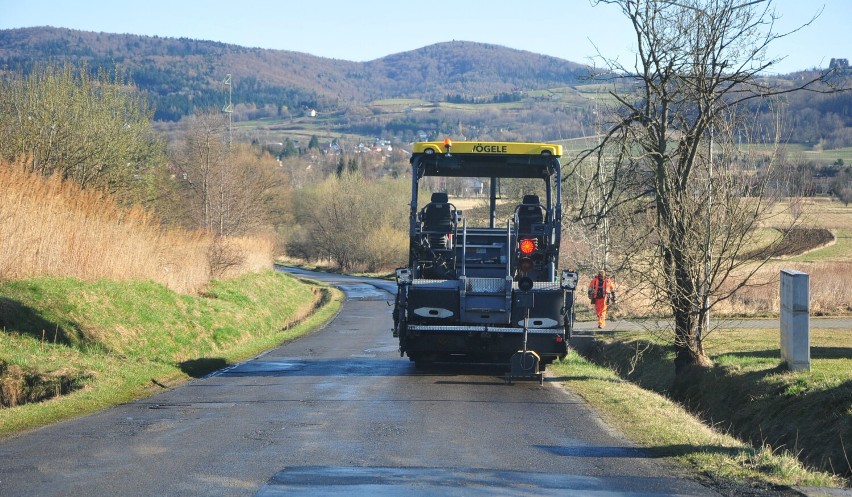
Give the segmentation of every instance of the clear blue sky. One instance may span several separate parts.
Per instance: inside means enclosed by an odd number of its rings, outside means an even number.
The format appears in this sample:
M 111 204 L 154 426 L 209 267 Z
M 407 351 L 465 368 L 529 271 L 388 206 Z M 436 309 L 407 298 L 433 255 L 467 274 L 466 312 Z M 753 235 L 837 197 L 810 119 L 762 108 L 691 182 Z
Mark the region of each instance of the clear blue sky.
M 629 25 L 616 7 L 603 5 L 592 8 L 588 0 L 430 0 L 426 1 L 280 0 L 150 0 L 129 2 L 120 0 L 0 0 L 0 29 L 40 26 L 64 27 L 89 31 L 179 37 L 218 41 L 245 46 L 298 51 L 324 57 L 356 61 L 366 61 L 440 42 L 458 40 L 492 43 L 589 64 L 597 46 L 606 56 L 617 57 L 627 65 L 633 60 Z M 789 29 L 810 18 L 824 5 L 824 13 L 810 26 L 773 46 L 770 56 L 788 56 L 774 71 L 782 73 L 815 67 L 827 67 L 831 57 L 852 58 L 852 0 L 774 0 L 775 11 L 782 16 L 777 30 Z

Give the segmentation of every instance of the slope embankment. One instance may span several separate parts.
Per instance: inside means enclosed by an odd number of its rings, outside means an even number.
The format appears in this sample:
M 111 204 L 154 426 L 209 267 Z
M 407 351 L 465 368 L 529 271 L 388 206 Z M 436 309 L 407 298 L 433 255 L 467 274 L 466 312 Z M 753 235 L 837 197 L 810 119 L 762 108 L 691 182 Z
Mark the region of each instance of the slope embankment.
M 155 392 L 249 357 L 305 333 L 331 317 L 339 306 L 339 292 L 330 288 L 310 284 L 271 270 L 222 281 L 213 281 L 201 295 L 178 294 L 155 282 L 83 281 L 71 278 L 47 277 L 0 283 L 0 423 L 0 436 L 85 413 Z

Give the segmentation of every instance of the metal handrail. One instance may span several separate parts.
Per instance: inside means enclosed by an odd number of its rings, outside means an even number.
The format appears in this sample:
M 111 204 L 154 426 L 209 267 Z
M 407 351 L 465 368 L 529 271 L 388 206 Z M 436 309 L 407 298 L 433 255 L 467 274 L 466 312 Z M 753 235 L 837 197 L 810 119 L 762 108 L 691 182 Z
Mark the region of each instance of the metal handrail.
M 463 227 L 462 252 L 461 257 L 462 255 L 462 268 L 461 275 L 466 277 L 466 258 L 467 242 L 467 238 L 466 217 L 462 221 Z
M 512 270 L 511 263 L 513 258 L 512 255 L 513 248 L 511 240 L 512 234 L 512 224 L 510 220 L 507 220 L 507 232 L 506 255 L 507 279 L 512 279 Z

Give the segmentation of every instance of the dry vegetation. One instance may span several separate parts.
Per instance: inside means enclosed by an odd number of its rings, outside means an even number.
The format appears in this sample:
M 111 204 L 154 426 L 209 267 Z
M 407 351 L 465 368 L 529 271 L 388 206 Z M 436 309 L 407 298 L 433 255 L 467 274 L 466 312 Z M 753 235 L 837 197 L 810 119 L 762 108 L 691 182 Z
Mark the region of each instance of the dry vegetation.
M 723 302 L 717 310 L 722 313 L 738 316 L 767 315 L 778 315 L 780 302 L 779 287 L 780 271 L 785 268 L 809 273 L 811 314 L 815 316 L 836 315 L 846 315 L 852 313 L 852 285 L 848 285 L 848 275 L 852 273 L 852 240 L 849 235 L 852 230 L 852 209 L 839 202 L 828 199 L 807 199 L 792 202 L 793 208 L 781 204 L 776 207 L 778 211 L 792 212 L 800 217 L 801 232 L 808 236 L 795 237 L 787 253 L 781 254 L 760 270 L 753 284 L 740 290 L 727 302 Z M 834 240 L 828 240 L 824 233 L 829 230 L 833 235 Z
M 84 190 L 72 183 L 23 172 L 20 165 L 0 164 L 0 279 L 15 279 L 46 275 L 71 276 L 87 280 L 105 279 L 120 280 L 153 280 L 179 292 L 195 292 L 205 286 L 210 278 L 235 274 L 271 267 L 273 241 L 260 238 L 245 237 L 215 240 L 202 232 L 190 232 L 164 228 L 154 216 L 137 207 L 126 208 L 119 205 L 112 197 L 91 189 Z
M 717 311 L 727 315 L 744 316 L 777 315 L 780 310 L 780 270 L 785 269 L 798 270 L 809 274 L 810 284 L 810 312 L 812 316 L 845 315 L 852 313 L 852 287 L 848 282 L 848 275 L 852 273 L 852 261 L 842 262 L 833 261 L 810 263 L 777 261 L 769 264 L 760 271 L 755 279 L 755 284 L 739 290 L 730 300 L 719 305 Z
M 336 269 L 351 272 L 366 271 L 372 273 L 390 271 L 405 263 L 408 250 L 407 225 L 408 220 L 407 213 L 410 180 L 403 178 L 385 178 L 370 182 L 360 174 L 347 172 L 340 176 L 332 175 L 320 182 L 303 188 L 297 196 L 294 207 L 295 222 L 290 228 L 290 234 L 287 245 L 287 255 L 313 263 L 331 262 Z
M 812 316 L 839 316 L 852 314 L 852 287 L 848 283 L 848 275 L 852 273 L 852 260 L 808 263 L 804 262 L 787 262 L 779 260 L 771 262 L 759 270 L 749 285 L 740 289 L 729 298 L 718 303 L 712 310 L 715 317 L 777 317 L 780 310 L 780 270 L 785 269 L 798 270 L 809 274 L 810 284 L 810 312 Z M 619 303 L 613 310 L 615 318 L 636 318 L 649 317 L 650 301 L 640 289 L 623 280 L 618 280 Z M 580 299 L 578 311 L 582 311 L 589 301 Z M 589 281 L 588 276 L 580 280 L 580 287 L 585 288 Z

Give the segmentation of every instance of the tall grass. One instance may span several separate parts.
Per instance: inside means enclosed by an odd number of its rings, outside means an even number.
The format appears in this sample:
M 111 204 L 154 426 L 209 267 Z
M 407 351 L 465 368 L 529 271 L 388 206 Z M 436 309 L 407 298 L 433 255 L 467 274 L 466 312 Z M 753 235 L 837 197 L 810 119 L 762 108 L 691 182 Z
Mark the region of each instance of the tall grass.
M 157 218 L 138 207 L 123 208 L 110 196 L 98 191 L 80 188 L 74 183 L 23 172 L 23 168 L 10 164 L 0 164 L 0 279 L 17 279 L 36 276 L 71 276 L 86 280 L 108 279 L 115 280 L 153 280 L 181 293 L 194 293 L 206 285 L 211 276 L 211 247 L 214 240 L 204 233 L 170 229 L 161 226 Z M 228 270 L 229 276 L 272 266 L 272 241 L 263 239 L 242 238 L 229 241 L 238 256 Z
M 852 274 L 852 262 L 830 261 L 813 263 L 774 261 L 759 270 L 745 287 L 739 289 L 728 298 L 717 303 L 713 308 L 713 315 L 717 317 L 778 317 L 780 310 L 780 270 L 787 269 L 802 271 L 809 274 L 810 306 L 810 315 L 815 316 L 847 316 L 852 314 L 852 285 L 848 285 L 848 275 Z M 616 289 L 620 303 L 610 313 L 613 319 L 643 318 L 655 315 L 655 309 L 647 288 L 616 275 Z M 588 310 L 592 308 L 584 295 L 580 295 L 576 309 L 582 320 L 593 319 Z M 582 273 L 578 288 L 584 293 L 590 278 Z M 734 274 L 723 289 L 724 293 L 740 282 Z
M 740 315 L 777 315 L 780 310 L 780 269 L 790 269 L 804 272 L 809 274 L 810 306 L 810 315 L 847 315 L 852 312 L 852 287 L 847 280 L 852 272 L 852 262 L 828 261 L 814 263 L 792 262 L 774 262 L 761 269 L 754 279 L 757 284 L 738 290 L 732 298 L 720 304 L 717 310 L 725 314 Z

